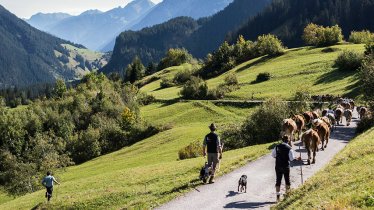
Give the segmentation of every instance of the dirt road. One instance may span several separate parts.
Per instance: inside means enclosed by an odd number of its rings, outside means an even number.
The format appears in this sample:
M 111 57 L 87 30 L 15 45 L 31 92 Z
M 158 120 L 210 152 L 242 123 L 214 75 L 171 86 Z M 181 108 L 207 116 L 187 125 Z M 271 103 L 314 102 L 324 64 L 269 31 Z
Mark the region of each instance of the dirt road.
M 159 208 L 160 209 L 185 210 L 210 209 L 269 209 L 275 202 L 276 198 L 274 185 L 275 183 L 275 159 L 269 154 L 265 156 L 217 179 L 216 183 L 204 185 L 197 188 L 191 192 L 172 201 Z M 346 145 L 355 135 L 355 130 L 357 119 L 357 112 L 355 112 L 353 122 L 349 127 L 345 126 L 345 121 L 343 121 L 344 126 L 338 126 L 336 130 L 331 134 L 330 141 L 327 147 L 324 151 L 319 151 L 316 156 L 316 163 L 311 165 L 306 165 L 307 155 L 305 148 L 301 147 L 301 154 L 304 164 L 302 166 L 304 182 L 328 163 L 339 151 L 343 149 Z M 300 167 L 301 162 L 294 164 L 291 168 L 291 188 L 296 188 L 301 185 Z M 237 193 L 237 182 L 242 174 L 248 175 L 247 193 Z M 293 147 L 297 158 L 300 154 L 299 145 L 297 141 Z M 282 195 L 284 192 L 284 180 L 282 180 Z

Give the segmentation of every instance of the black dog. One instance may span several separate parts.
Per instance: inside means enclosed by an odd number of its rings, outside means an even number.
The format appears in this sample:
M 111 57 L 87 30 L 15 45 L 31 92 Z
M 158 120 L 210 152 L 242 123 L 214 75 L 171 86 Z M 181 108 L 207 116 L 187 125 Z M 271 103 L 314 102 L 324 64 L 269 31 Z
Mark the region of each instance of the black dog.
M 202 180 L 205 184 L 212 174 L 212 168 L 208 164 L 206 161 L 205 164 L 201 169 L 200 172 L 200 180 Z
M 243 192 L 243 190 L 244 190 L 246 194 L 247 184 L 247 177 L 246 175 L 242 175 L 240 179 L 239 178 L 238 187 L 238 192 Z

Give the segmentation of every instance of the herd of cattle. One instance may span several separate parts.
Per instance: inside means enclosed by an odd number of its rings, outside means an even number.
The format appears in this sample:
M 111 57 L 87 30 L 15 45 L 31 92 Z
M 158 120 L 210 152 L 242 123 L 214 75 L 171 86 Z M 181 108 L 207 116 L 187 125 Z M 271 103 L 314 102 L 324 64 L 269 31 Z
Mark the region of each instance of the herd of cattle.
M 313 158 L 312 163 L 315 163 L 315 157 L 318 150 L 318 145 L 322 144 L 320 149 L 323 150 L 326 148 L 329 141 L 330 134 L 336 127 L 336 125 L 340 125 L 343 121 L 343 117 L 345 117 L 347 127 L 351 123 L 353 112 L 355 105 L 354 101 L 349 99 L 342 99 L 337 101 L 337 107 L 333 110 L 328 109 L 322 110 L 308 111 L 302 114 L 297 115 L 293 115 L 291 118 L 283 120 L 282 135 L 287 135 L 289 138 L 289 143 L 292 147 L 292 141 L 295 141 L 295 135 L 297 136 L 297 140 L 301 140 L 303 142 L 308 154 L 308 164 L 310 164 L 311 154 L 313 151 Z M 359 106 L 356 109 L 359 114 L 359 118 L 363 118 L 370 114 L 367 108 Z M 303 130 L 305 132 L 302 134 Z

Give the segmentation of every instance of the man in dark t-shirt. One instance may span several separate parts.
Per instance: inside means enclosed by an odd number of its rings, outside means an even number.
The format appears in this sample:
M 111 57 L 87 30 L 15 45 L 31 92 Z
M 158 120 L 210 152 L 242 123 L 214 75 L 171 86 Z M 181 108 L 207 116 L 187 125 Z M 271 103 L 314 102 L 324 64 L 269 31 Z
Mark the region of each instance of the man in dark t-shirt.
M 222 149 L 219 136 L 215 133 L 215 132 L 217 128 L 213 122 L 209 127 L 211 132 L 205 136 L 203 144 L 203 152 L 204 158 L 207 154 L 208 166 L 209 164 L 212 168 L 212 175 L 209 181 L 209 183 L 214 183 L 214 179 L 216 168 L 219 163 L 219 161 L 222 157 Z
M 288 143 L 289 137 L 285 135 L 285 136 L 282 137 L 282 143 L 277 145 L 273 150 L 271 155 L 276 159 L 275 172 L 276 170 L 276 186 L 275 184 L 276 189 L 277 201 L 281 200 L 280 199 L 280 189 L 282 177 L 284 176 L 285 181 L 286 185 L 286 194 L 289 192 L 291 184 L 290 181 L 290 161 L 291 161 L 295 160 L 294 153 L 292 149 L 292 147 L 290 147 Z

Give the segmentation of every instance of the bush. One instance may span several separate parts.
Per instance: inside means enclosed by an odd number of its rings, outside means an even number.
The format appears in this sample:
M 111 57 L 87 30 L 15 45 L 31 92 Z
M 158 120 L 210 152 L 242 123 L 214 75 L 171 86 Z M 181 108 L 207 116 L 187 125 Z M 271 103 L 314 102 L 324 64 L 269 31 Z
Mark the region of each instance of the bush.
M 160 88 L 167 88 L 175 86 L 175 84 L 171 79 L 163 78 L 162 79 L 160 83 Z
M 366 44 L 372 42 L 374 42 L 374 34 L 367 30 L 364 30 L 359 32 L 355 31 L 352 31 L 349 37 L 349 42 L 357 44 Z
M 223 131 L 222 139 L 225 139 L 225 145 L 228 144 L 227 148 L 234 149 L 241 147 L 272 142 L 278 139 L 282 128 L 282 123 L 283 119 L 287 118 L 289 114 L 289 110 L 287 104 L 275 99 L 271 99 L 263 104 L 250 116 L 248 118 L 239 128 L 234 125 Z
M 192 73 L 191 71 L 187 70 L 182 70 L 184 71 L 179 71 L 174 77 L 173 81 L 175 84 L 179 84 L 180 85 L 184 84 L 191 79 Z
M 356 130 L 357 133 L 362 133 L 368 130 L 373 127 L 374 127 L 374 118 L 372 117 L 366 117 L 362 119 L 358 122 Z
M 311 94 L 306 90 L 300 90 L 296 92 L 293 98 L 293 100 L 290 104 L 290 111 L 293 113 L 304 113 L 305 111 L 309 111 L 311 108 L 309 103 L 311 100 Z
M 202 142 L 196 141 L 183 148 L 178 152 L 179 160 L 189 159 L 191 158 L 195 158 L 201 156 L 203 149 L 203 147 Z
M 166 54 L 166 58 L 165 56 L 160 62 L 157 68 L 160 70 L 173 66 L 178 66 L 184 63 L 188 63 L 192 61 L 193 60 L 193 56 L 185 49 L 184 48 L 180 49 L 176 48 L 176 49 L 170 48 Z
M 208 87 L 205 81 L 200 78 L 192 76 L 190 80 L 185 84 L 180 92 L 180 95 L 185 99 L 206 99 L 208 94 Z
M 271 34 L 266 34 L 268 35 L 262 35 L 258 37 L 256 42 L 255 43 L 255 51 L 257 52 L 258 56 L 268 55 L 273 56 L 279 55 L 284 53 L 284 48 L 282 43 L 276 36 Z
M 367 100 L 372 101 L 374 100 L 374 57 L 367 56 L 365 60 L 363 61 L 362 66 L 360 70 L 360 75 L 359 73 L 360 78 L 361 88 L 364 96 Z
M 343 71 L 355 71 L 359 69 L 361 65 L 364 58 L 362 54 L 352 51 L 345 51 L 341 53 L 335 61 L 335 62 L 334 66 Z
M 271 74 L 267 72 L 263 72 L 265 73 L 259 73 L 256 78 L 255 83 L 258 83 L 270 80 L 271 78 Z
M 343 40 L 342 29 L 337 25 L 330 27 L 325 27 L 310 23 L 304 29 L 303 38 L 306 43 L 307 44 L 321 47 L 322 46 L 328 46 L 336 44 L 342 41 Z
M 365 55 L 369 55 L 374 56 L 374 42 L 372 42 L 365 45 Z
M 239 84 L 237 77 L 235 73 L 231 73 L 227 75 L 224 79 L 224 84 L 228 86 L 235 86 Z

